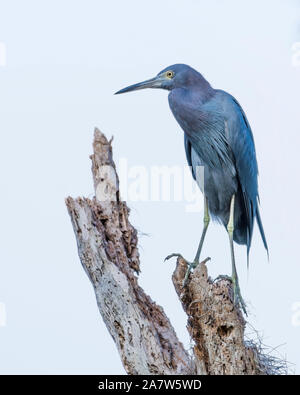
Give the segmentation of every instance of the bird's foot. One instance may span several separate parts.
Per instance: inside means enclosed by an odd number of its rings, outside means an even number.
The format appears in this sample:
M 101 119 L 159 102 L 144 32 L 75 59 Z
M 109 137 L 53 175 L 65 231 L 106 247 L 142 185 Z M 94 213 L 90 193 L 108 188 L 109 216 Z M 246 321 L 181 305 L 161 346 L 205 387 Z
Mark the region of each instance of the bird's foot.
M 246 316 L 247 316 L 246 304 L 245 303 L 242 297 L 240 290 L 239 283 L 237 279 L 234 278 L 232 279 L 233 285 L 234 303 L 235 305 L 236 306 L 242 307 L 241 308 Z
M 175 257 L 183 259 L 187 264 L 188 267 L 186 272 L 185 275 L 182 286 L 184 288 L 186 285 L 188 281 L 189 275 L 193 269 L 195 269 L 200 262 L 196 259 L 192 262 L 186 260 L 182 255 L 177 253 L 175 253 L 168 255 L 165 259 L 165 261 L 171 259 L 169 258 Z M 211 258 L 207 258 L 202 262 L 206 263 Z
M 214 279 L 213 282 L 217 282 L 222 280 L 226 280 L 232 282 L 232 277 L 231 277 L 227 275 L 220 275 Z
M 243 299 L 241 294 L 238 280 L 234 277 L 231 277 L 227 275 L 220 275 L 213 281 L 216 282 L 222 280 L 226 280 L 231 282 L 233 286 L 233 295 L 234 305 L 240 307 L 246 316 L 247 316 L 246 304 L 245 303 Z
M 177 257 L 183 259 L 185 261 L 186 261 L 181 254 L 177 253 L 173 253 L 169 255 L 163 260 L 165 261 L 170 259 L 174 257 Z

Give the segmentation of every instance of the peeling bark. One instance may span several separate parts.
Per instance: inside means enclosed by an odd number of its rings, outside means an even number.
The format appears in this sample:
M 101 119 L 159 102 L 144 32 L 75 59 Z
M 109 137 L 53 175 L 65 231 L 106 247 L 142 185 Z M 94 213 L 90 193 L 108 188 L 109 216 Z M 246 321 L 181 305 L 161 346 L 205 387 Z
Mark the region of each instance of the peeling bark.
M 205 263 L 201 263 L 194 271 L 185 289 L 181 286 L 186 268 L 186 262 L 179 258 L 173 276 L 173 282 L 177 293 L 188 318 L 187 328 L 194 343 L 193 355 L 189 355 L 179 340 L 162 307 L 153 302 L 138 284 L 138 275 L 140 268 L 139 254 L 137 247 L 137 233 L 129 221 L 129 210 L 125 202 L 120 201 L 118 175 L 113 161 L 111 143 L 97 128 L 94 137 L 92 161 L 92 172 L 94 181 L 95 195 L 94 199 L 67 197 L 66 202 L 76 238 L 80 260 L 94 288 L 100 313 L 117 347 L 126 372 L 132 374 L 265 374 L 260 364 L 258 354 L 254 346 L 250 347 L 245 344 L 244 339 L 245 322 L 241 313 L 233 304 L 231 282 L 224 280 L 214 283 L 208 276 Z

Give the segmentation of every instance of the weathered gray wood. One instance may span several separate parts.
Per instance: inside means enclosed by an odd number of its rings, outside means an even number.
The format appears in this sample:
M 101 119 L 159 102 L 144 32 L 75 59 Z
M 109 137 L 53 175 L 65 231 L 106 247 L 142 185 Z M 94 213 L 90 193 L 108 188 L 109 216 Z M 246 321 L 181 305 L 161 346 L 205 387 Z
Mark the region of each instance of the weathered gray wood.
M 83 266 L 94 287 L 99 310 L 106 325 L 118 348 L 125 370 L 130 374 L 185 374 L 194 372 L 193 365 L 187 353 L 178 339 L 174 330 L 162 308 L 152 301 L 138 285 L 135 273 L 139 273 L 139 256 L 137 248 L 137 233 L 128 220 L 129 211 L 125 203 L 119 200 L 118 179 L 112 159 L 110 142 L 106 140 L 105 136 L 96 129 L 94 141 L 94 154 L 92 158 L 92 168 L 96 197 L 92 200 L 84 198 L 73 199 L 69 197 L 66 202 L 76 237 L 79 255 Z
M 95 130 L 92 160 L 92 172 L 94 181 L 95 195 L 94 199 L 67 197 L 66 203 L 71 219 L 77 242 L 80 260 L 94 288 L 100 313 L 117 347 L 125 369 L 130 374 L 264 374 L 268 372 L 262 364 L 255 346 L 245 344 L 244 339 L 245 322 L 239 310 L 233 305 L 231 283 L 225 280 L 215 283 L 208 277 L 205 263 L 200 264 L 194 271 L 185 289 L 181 287 L 187 263 L 182 259 L 178 259 L 177 266 L 173 275 L 173 283 L 188 318 L 187 328 L 194 344 L 193 355 L 189 355 L 179 340 L 169 320 L 161 307 L 151 300 L 138 284 L 137 277 L 140 266 L 136 231 L 129 222 L 129 210 L 125 202 L 120 201 L 118 178 L 112 156 L 111 144 L 99 130 Z

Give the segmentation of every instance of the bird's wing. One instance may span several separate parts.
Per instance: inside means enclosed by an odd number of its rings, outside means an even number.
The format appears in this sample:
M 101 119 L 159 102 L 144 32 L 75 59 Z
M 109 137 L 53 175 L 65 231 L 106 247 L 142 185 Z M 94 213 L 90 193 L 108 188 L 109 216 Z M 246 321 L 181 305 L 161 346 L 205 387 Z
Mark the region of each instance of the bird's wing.
M 224 166 L 232 172 L 233 176 L 235 175 L 235 168 L 232 153 L 227 139 L 223 113 L 221 105 L 216 101 L 210 101 L 205 105 L 200 107 L 192 103 L 186 103 L 178 106 L 171 99 L 170 106 L 172 111 L 176 119 L 184 131 L 186 136 L 185 141 L 185 146 L 188 163 L 193 167 L 191 151 L 191 146 L 203 164 L 211 168 L 221 168 Z
M 197 183 L 201 191 L 204 192 L 204 173 L 203 168 L 204 164 L 203 162 L 192 147 L 192 145 L 188 138 L 186 134 L 184 132 L 184 143 L 187 161 L 194 179 Z
M 184 132 L 184 144 L 186 155 L 187 161 L 192 173 L 193 178 L 196 180 L 196 176 L 195 169 L 197 165 L 198 164 L 193 163 L 192 158 L 192 147 L 190 142 L 186 134 Z
M 254 141 L 251 129 L 249 123 L 243 110 L 235 98 L 223 91 L 216 91 L 216 95 L 199 109 L 186 107 L 183 117 L 178 110 L 174 115 L 185 132 L 185 146 L 188 163 L 193 169 L 193 175 L 195 179 L 193 157 L 191 152 L 192 148 L 206 165 L 213 168 L 224 167 L 231 170 L 233 176 L 236 175 L 239 181 L 243 196 L 247 218 L 247 226 L 248 232 L 247 248 L 249 253 L 253 229 L 254 219 L 256 216 L 265 248 L 268 249 L 263 229 L 258 210 L 258 192 L 257 179 L 258 171 Z M 185 119 L 189 120 L 187 123 Z
M 253 229 L 254 219 L 256 217 L 263 242 L 266 249 L 268 252 L 268 248 L 258 209 L 258 186 L 257 182 L 258 170 L 254 140 L 250 125 L 244 112 L 237 100 L 227 93 L 220 91 L 220 92 L 224 99 L 223 103 L 224 113 L 227 125 L 228 142 L 232 151 L 238 178 L 242 192 L 247 216 L 247 224 L 248 232 L 247 249 L 249 253 Z

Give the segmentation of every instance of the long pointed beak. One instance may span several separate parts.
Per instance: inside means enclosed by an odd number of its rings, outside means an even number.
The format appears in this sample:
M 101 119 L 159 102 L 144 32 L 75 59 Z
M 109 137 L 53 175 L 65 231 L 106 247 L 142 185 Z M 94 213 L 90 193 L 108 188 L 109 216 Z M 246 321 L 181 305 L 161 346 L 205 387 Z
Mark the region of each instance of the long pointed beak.
M 132 91 L 139 90 L 147 88 L 159 88 L 161 87 L 162 79 L 157 76 L 153 78 L 127 87 L 120 90 L 115 93 L 115 94 L 119 94 L 126 93 Z

